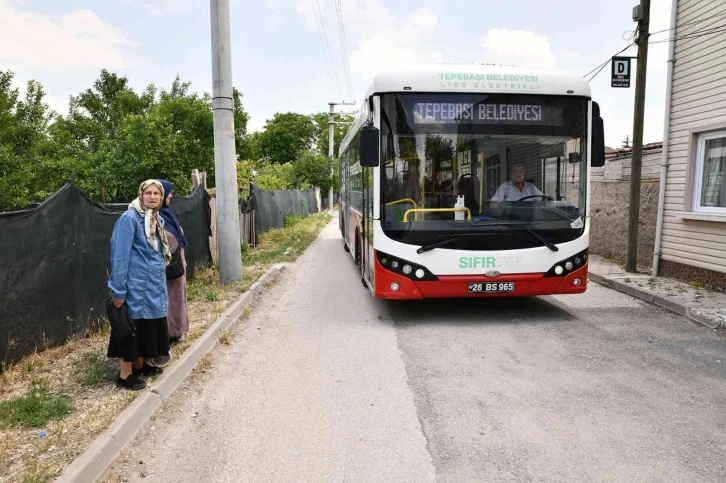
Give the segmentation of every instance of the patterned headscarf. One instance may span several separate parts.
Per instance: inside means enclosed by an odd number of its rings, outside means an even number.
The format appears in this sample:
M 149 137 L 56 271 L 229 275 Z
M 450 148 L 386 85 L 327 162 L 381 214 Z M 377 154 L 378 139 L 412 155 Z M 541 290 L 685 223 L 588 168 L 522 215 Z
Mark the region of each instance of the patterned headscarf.
M 169 264 L 172 258 L 170 250 L 167 236 L 159 220 L 159 208 L 153 209 L 147 208 L 143 203 L 143 193 L 150 185 L 155 185 L 159 188 L 161 195 L 159 206 L 160 208 L 164 199 L 164 189 L 161 183 L 156 180 L 151 179 L 143 182 L 139 188 L 138 198 L 134 199 L 129 205 L 129 208 L 133 208 L 144 218 L 145 234 L 149 243 L 154 250 L 159 250 L 156 234 L 158 233 L 162 243 L 165 265 Z

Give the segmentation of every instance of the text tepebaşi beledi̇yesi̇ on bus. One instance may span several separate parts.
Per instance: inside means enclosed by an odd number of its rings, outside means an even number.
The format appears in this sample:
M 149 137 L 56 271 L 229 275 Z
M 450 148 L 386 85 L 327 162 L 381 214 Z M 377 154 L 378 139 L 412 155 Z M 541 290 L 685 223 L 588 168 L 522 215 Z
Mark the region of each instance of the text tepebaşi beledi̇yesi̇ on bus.
M 477 297 L 583 293 L 586 289 L 589 239 L 589 167 L 604 165 L 603 125 L 598 105 L 590 99 L 589 85 L 581 78 L 523 72 L 513 68 L 477 65 L 425 66 L 381 73 L 374 78 L 353 124 L 340 147 L 340 225 L 345 245 L 360 268 L 363 283 L 378 298 Z

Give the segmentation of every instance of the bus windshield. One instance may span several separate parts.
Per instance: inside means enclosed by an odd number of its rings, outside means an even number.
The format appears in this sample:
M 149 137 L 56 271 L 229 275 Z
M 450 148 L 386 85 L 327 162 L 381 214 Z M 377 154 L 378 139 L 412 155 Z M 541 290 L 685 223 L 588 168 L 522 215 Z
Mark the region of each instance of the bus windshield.
M 498 250 L 533 247 L 570 241 L 582 235 L 584 227 L 587 169 L 587 99 L 559 96 L 499 94 L 436 94 L 405 93 L 381 95 L 381 223 L 387 235 L 400 242 L 424 245 L 438 243 L 450 236 L 452 242 L 446 248 Z

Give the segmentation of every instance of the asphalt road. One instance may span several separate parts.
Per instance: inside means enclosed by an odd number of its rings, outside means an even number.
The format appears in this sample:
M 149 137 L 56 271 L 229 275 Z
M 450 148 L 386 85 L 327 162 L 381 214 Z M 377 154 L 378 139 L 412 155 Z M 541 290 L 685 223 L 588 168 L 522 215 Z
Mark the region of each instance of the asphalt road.
M 289 268 L 239 326 L 230 345 L 217 346 L 210 361 L 177 392 L 108 473 L 105 481 L 227 482 L 726 482 L 726 337 L 620 293 L 591 284 L 586 294 L 543 298 L 390 302 L 373 300 L 363 289 L 350 256 L 343 251 L 336 219 L 295 265 Z

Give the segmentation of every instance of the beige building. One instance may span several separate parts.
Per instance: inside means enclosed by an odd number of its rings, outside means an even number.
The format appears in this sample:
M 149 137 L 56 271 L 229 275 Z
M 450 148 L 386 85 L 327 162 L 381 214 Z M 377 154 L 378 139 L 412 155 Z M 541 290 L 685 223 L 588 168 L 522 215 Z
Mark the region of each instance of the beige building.
M 676 40 L 670 43 L 663 155 L 653 269 L 656 275 L 672 276 L 722 290 L 726 287 L 726 59 L 726 0 L 673 0 L 673 5 L 670 36 Z

